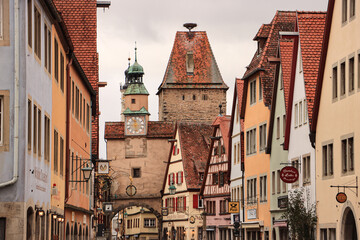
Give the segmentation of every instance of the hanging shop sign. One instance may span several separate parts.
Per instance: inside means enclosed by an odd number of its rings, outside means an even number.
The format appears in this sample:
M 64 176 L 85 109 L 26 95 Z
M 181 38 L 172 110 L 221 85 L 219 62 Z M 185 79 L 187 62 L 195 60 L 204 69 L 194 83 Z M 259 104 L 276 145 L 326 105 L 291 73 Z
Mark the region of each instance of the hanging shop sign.
M 109 162 L 107 161 L 103 161 L 105 162 L 98 162 L 98 174 L 109 174 Z
M 346 196 L 345 192 L 339 192 L 338 194 L 337 192 L 336 198 L 337 202 L 341 203 L 345 203 L 347 200 L 347 194 Z
M 299 173 L 297 169 L 295 167 L 289 166 L 283 167 L 280 173 L 280 177 L 283 182 L 288 183 L 293 183 L 297 181 L 299 177 Z
M 239 213 L 239 202 L 229 202 L 229 213 Z

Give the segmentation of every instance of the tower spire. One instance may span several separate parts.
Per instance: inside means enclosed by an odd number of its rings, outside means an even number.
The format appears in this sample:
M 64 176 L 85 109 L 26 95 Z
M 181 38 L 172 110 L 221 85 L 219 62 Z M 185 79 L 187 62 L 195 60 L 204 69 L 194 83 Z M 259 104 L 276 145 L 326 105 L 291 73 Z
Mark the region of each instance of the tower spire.
M 135 62 L 137 62 L 137 51 L 136 40 L 135 43 Z

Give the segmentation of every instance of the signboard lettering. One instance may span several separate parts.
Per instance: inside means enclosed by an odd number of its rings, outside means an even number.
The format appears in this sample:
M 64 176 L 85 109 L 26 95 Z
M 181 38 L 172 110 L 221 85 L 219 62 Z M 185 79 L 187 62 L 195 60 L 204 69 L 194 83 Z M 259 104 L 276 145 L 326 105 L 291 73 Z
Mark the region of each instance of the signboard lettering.
M 239 202 L 229 202 L 229 213 L 239 213 Z
M 298 180 L 299 174 L 298 170 L 295 167 L 287 166 L 283 168 L 282 169 L 280 173 L 280 177 L 283 182 L 288 183 L 293 183 L 297 181 Z

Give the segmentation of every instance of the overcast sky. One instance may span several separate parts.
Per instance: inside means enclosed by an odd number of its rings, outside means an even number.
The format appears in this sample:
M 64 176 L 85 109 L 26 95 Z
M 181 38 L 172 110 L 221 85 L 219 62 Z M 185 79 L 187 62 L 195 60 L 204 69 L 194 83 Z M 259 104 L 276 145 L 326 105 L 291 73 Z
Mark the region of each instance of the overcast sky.
M 107 87 L 100 89 L 100 158 L 106 158 L 106 144 L 104 140 L 104 122 L 109 121 L 120 121 L 120 115 L 122 111 L 120 105 L 120 83 L 124 83 L 124 72 L 128 64 L 128 57 L 131 56 L 131 65 L 134 60 L 134 42 L 137 41 L 138 55 L 138 63 L 142 65 L 145 71 L 144 83 L 150 94 L 149 103 L 150 120 L 158 120 L 158 98 L 156 92 L 163 78 L 172 48 L 176 32 L 186 30 L 182 25 L 187 22 L 195 22 L 199 26 L 192 31 L 206 31 L 210 44 L 224 81 L 230 87 L 227 93 L 227 114 L 230 114 L 235 77 L 242 77 L 246 67 L 250 62 L 256 48 L 256 42 L 252 40 L 262 23 L 270 23 L 277 10 L 293 10 L 326 11 L 328 0 L 320 0 L 214 0 L 140 0 L 134 1 L 112 0 L 110 9 L 98 9 L 98 42 L 99 64 L 99 81 L 107 82 Z

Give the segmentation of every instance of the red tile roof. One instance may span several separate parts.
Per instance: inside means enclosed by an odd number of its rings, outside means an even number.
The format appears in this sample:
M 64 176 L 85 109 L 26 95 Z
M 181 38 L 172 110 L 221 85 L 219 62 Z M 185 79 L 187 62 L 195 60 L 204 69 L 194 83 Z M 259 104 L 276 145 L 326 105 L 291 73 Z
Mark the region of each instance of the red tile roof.
M 78 0 L 74 1 L 64 0 L 53 0 L 56 7 L 63 18 L 74 46 L 74 51 L 79 62 L 93 88 L 97 95 L 96 98 L 96 112 L 94 120 L 92 122 L 92 153 L 98 156 L 99 150 L 99 117 L 98 84 L 99 79 L 98 72 L 97 34 L 97 11 L 96 0 Z
M 223 138 L 225 150 L 226 154 L 229 153 L 229 132 L 230 126 L 231 116 L 218 116 L 213 123 L 212 126 L 216 128 L 220 128 L 222 138 Z
M 307 100 L 308 110 L 309 123 L 311 123 L 313 110 L 316 87 L 317 80 L 320 62 L 320 58 L 324 36 L 326 13 L 324 12 L 297 12 L 298 20 L 298 25 L 301 51 L 304 77 L 306 96 Z
M 292 66 L 293 54 L 294 43 L 293 39 L 281 39 L 279 42 L 280 53 L 280 57 L 282 72 L 282 78 L 284 90 L 285 109 L 286 108 L 287 110 L 288 104 L 290 87 L 291 73 Z
M 228 89 L 228 86 L 224 82 L 221 75 L 205 31 L 184 32 L 177 31 L 173 47 L 163 80 L 159 88 L 159 92 L 163 88 L 217 88 Z M 186 65 L 186 54 L 191 51 L 193 53 L 194 63 L 194 74 L 187 74 Z
M 188 123 L 180 122 L 178 125 L 178 130 L 181 149 L 182 158 L 186 181 L 188 189 L 200 189 L 202 182 L 200 179 L 200 173 L 204 173 L 209 152 L 210 137 L 212 134 L 213 130 L 211 125 L 196 123 Z
M 267 38 L 270 32 L 271 28 L 271 24 L 263 24 L 260 28 L 257 34 L 256 35 L 253 40 L 257 40 L 259 38 Z
M 149 121 L 148 124 L 148 128 L 146 137 L 149 138 L 172 138 L 174 135 L 174 127 L 175 127 L 174 123 L 169 122 L 155 121 Z M 105 125 L 105 131 L 104 138 L 107 139 L 124 139 L 125 137 L 125 131 L 124 122 L 106 122 Z
M 277 11 L 273 19 L 269 25 L 263 25 L 254 39 L 258 39 L 258 35 L 267 39 L 264 46 L 260 53 L 256 51 L 253 58 L 250 63 L 243 77 L 245 81 L 257 71 L 262 71 L 260 75 L 262 85 L 264 102 L 266 106 L 270 106 L 271 104 L 272 95 L 274 78 L 275 78 L 275 71 L 276 65 L 269 62 L 268 58 L 277 56 L 279 33 L 281 31 L 294 31 L 296 22 L 296 11 Z M 270 30 L 268 31 L 269 26 L 271 26 Z

